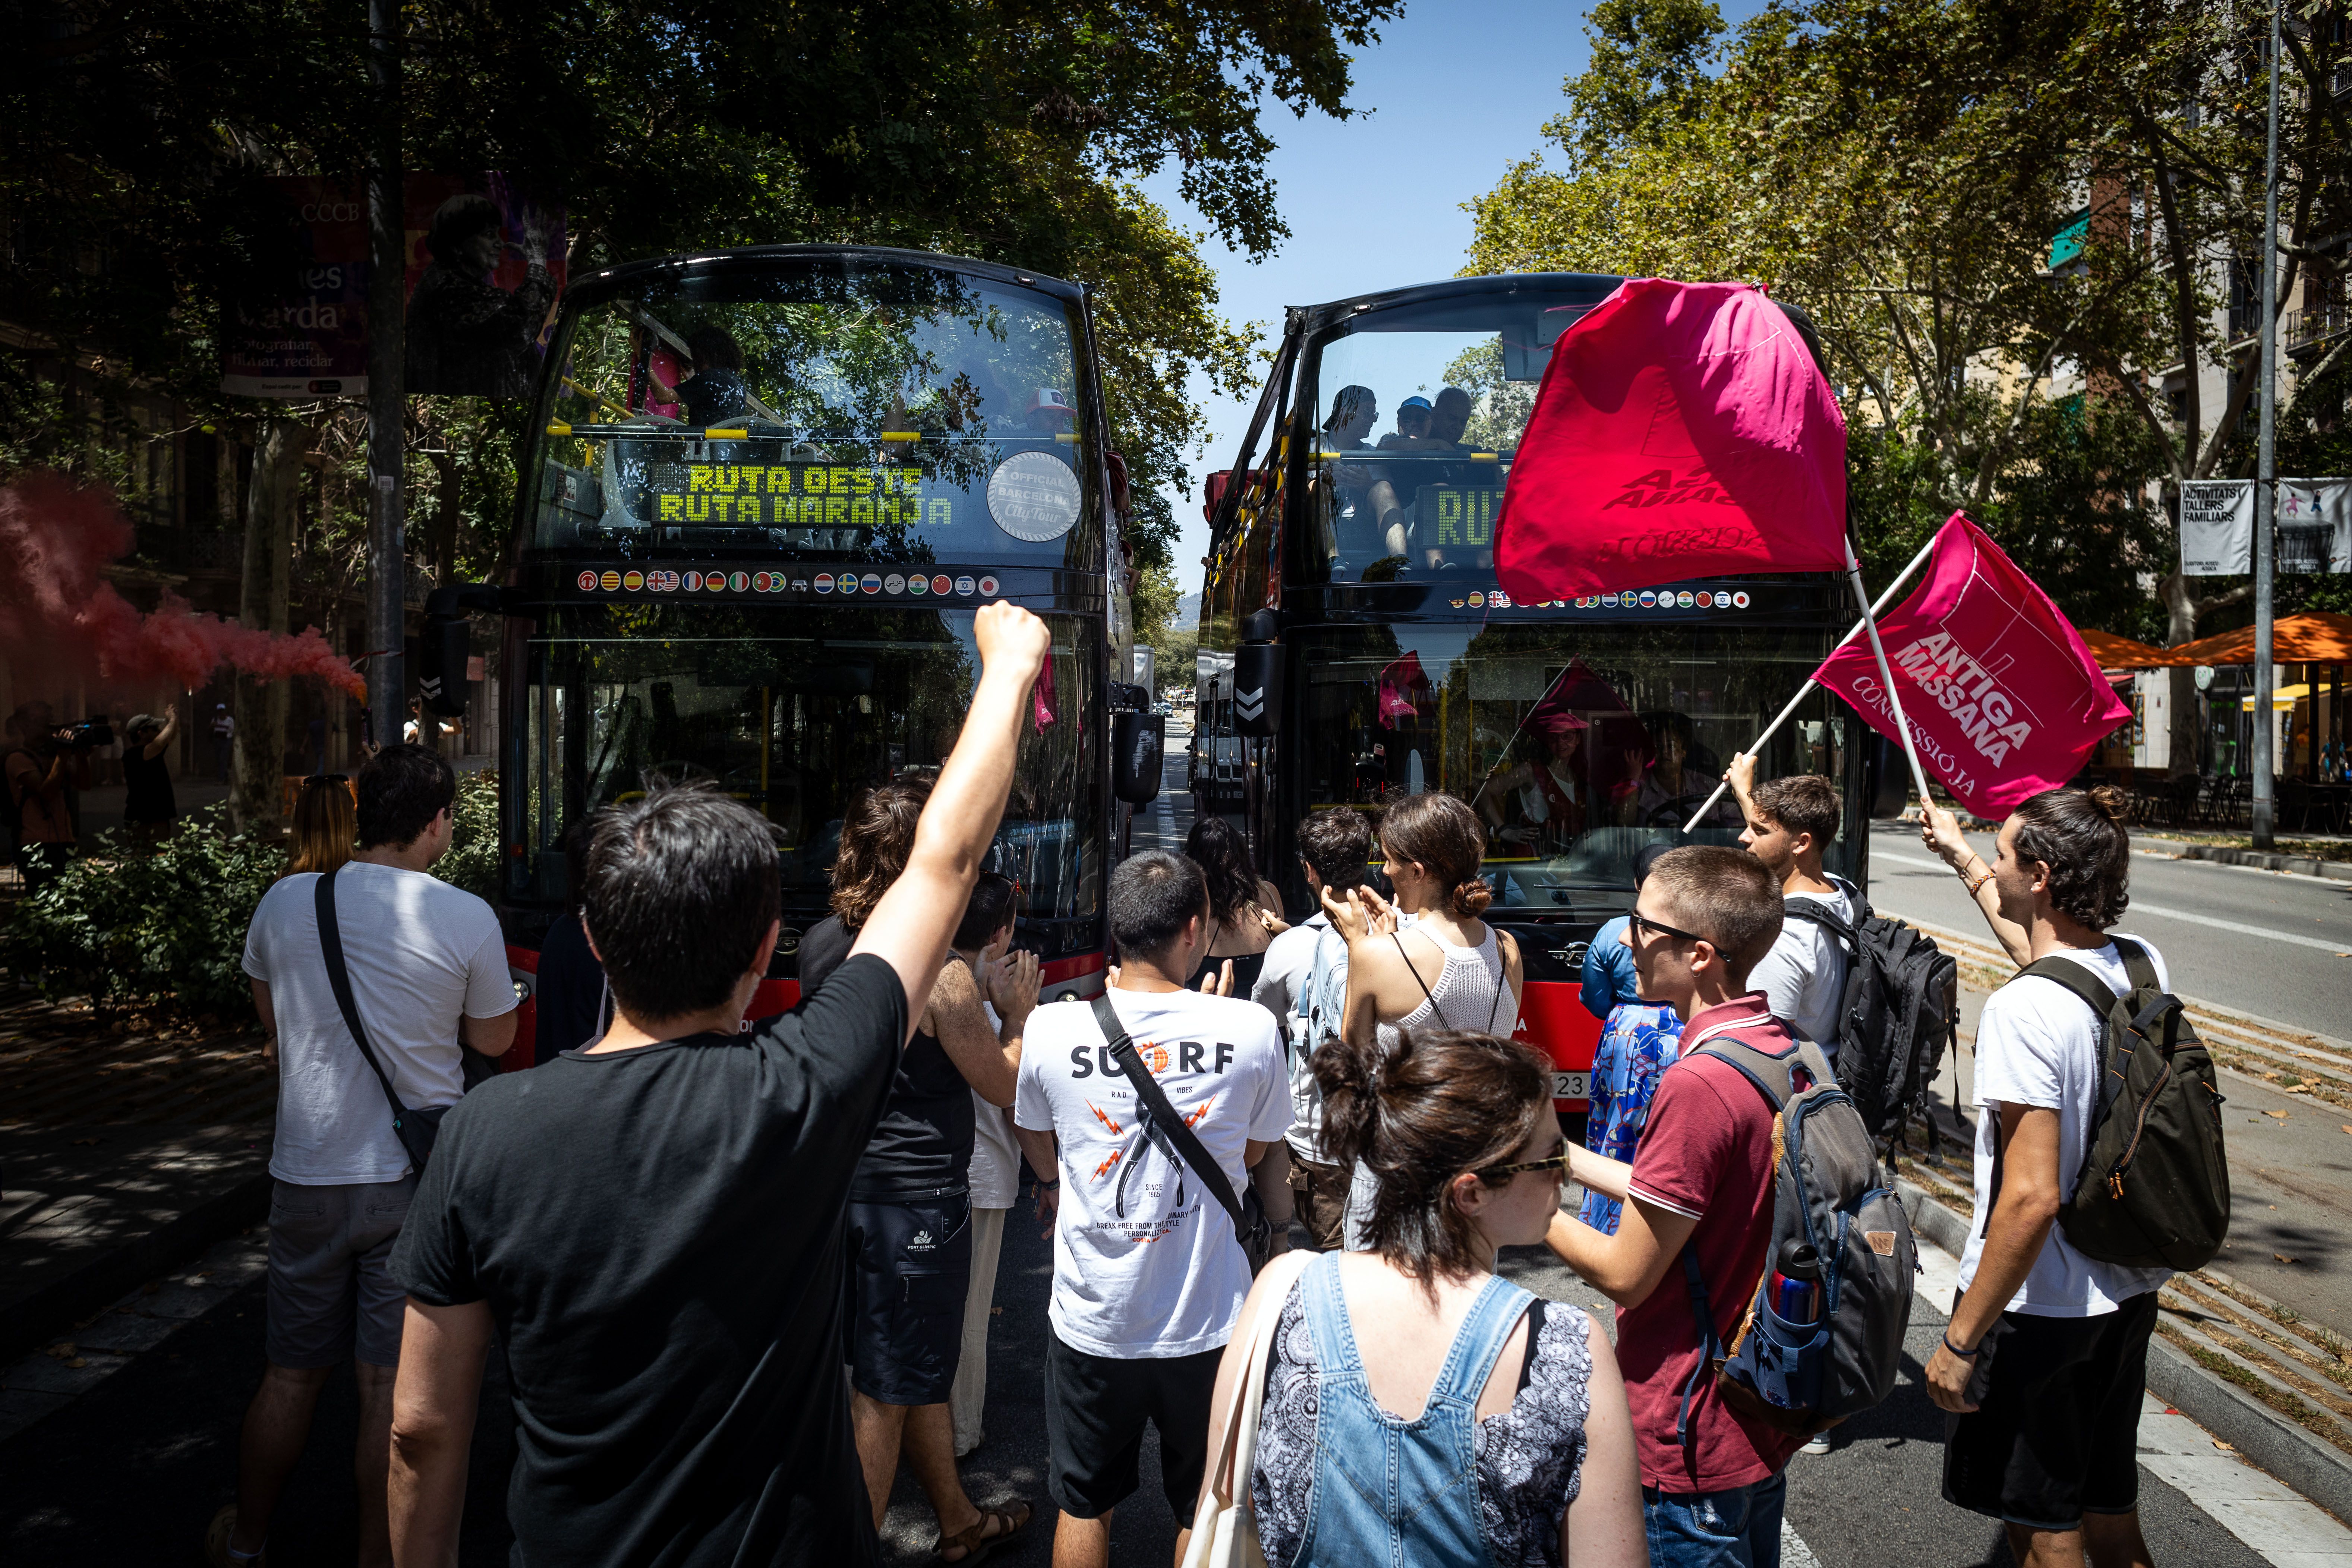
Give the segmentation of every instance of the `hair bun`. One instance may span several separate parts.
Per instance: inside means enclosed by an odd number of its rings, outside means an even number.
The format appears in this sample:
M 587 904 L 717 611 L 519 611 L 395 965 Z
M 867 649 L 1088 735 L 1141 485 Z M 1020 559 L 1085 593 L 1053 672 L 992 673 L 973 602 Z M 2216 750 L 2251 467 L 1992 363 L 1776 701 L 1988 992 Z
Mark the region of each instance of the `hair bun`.
M 2128 797 L 2123 790 L 2111 784 L 2102 784 L 2092 786 L 2084 792 L 2088 798 L 2111 823 L 2121 824 L 2125 822 L 2129 804 Z
M 1456 916 L 1474 918 L 1482 915 L 1493 901 L 1494 894 L 1492 888 L 1483 878 L 1474 877 L 1455 886 L 1450 900 Z

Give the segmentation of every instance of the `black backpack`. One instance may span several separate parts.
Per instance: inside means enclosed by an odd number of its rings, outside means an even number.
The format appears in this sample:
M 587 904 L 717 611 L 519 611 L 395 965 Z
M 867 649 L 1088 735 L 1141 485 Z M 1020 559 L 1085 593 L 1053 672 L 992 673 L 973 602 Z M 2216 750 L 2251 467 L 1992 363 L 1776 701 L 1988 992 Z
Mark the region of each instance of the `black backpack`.
M 1875 915 L 1858 890 L 1848 889 L 1861 914 L 1851 924 L 1825 905 L 1801 898 L 1786 900 L 1784 916 L 1813 921 L 1830 931 L 1849 955 L 1849 966 L 1834 1042 L 1835 1071 L 1872 1138 L 1890 1141 L 1927 1106 L 1927 1090 L 1958 1032 L 1958 965 L 1932 940 L 1900 921 Z
M 2146 951 L 2127 938 L 2115 938 L 2130 986 L 2121 996 L 2081 963 L 2056 955 L 2038 960 L 2020 973 L 2053 981 L 2084 1002 L 2104 1025 L 2102 1092 L 2088 1131 L 2084 1161 L 2073 1192 L 2057 1216 L 2070 1244 L 2093 1260 L 2127 1267 L 2197 1270 L 2217 1256 L 2228 1229 L 2231 1200 L 2214 1065 L 2175 996 L 2164 991 Z

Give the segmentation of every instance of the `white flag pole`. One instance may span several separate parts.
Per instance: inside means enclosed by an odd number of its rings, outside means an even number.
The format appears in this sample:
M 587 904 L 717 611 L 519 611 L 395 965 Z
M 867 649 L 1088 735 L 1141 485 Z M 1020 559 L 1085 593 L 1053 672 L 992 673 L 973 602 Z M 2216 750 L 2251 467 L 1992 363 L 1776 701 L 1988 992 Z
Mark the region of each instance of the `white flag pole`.
M 1835 648 L 1842 648 L 1863 633 L 1874 616 L 1881 613 L 1929 558 L 1941 530 L 1937 531 L 1884 591 L 1876 602 L 1866 606 L 1864 618 L 1858 620 L 1840 640 Z M 1761 749 L 1819 684 L 1810 678 L 1741 755 L 1752 757 L 1760 753 Z M 1727 782 L 1721 782 L 1682 830 L 1690 833 L 1729 787 Z
M 1914 742 L 1879 635 L 1850 534 L 1846 545 L 1848 576 L 1857 604 L 1863 607 L 1866 631 L 1895 724 L 1924 808 L 1933 803 L 1928 784 Z

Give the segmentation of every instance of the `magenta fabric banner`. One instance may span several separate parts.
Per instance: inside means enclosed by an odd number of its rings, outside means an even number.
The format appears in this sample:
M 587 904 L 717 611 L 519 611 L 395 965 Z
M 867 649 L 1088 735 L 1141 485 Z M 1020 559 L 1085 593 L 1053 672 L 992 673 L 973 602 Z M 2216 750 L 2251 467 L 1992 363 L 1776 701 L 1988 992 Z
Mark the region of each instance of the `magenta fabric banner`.
M 2131 714 L 2129 707 L 2110 686 L 2079 635 L 2043 592 L 1965 517 L 1957 511 L 1939 532 L 1925 581 L 1906 602 L 1879 621 L 1880 635 L 1921 763 L 1970 813 L 1988 818 L 2004 816 L 2023 799 L 2072 779 L 2096 744 Z M 1833 652 L 1813 678 L 1843 699 L 1882 734 L 1899 740 L 1875 660 L 1866 639 L 1858 637 Z
M 1836 401 L 1790 320 L 1760 290 L 1748 285 L 1632 279 L 1559 337 L 1507 484 L 1495 554 L 1499 581 L 1514 599 L 1537 604 L 1710 575 L 1767 570 L 1842 570 L 1845 563 L 1845 428 Z

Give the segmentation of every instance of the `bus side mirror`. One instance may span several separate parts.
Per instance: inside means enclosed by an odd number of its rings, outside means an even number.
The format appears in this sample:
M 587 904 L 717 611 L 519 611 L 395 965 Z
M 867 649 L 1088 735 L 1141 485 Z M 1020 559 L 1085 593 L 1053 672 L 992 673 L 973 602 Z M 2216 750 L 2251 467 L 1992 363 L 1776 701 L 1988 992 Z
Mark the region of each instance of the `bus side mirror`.
M 427 616 L 420 635 L 419 692 L 427 711 L 442 717 L 463 717 L 467 705 L 467 675 L 470 654 L 470 621 L 461 616 Z
M 1158 798 L 1161 789 L 1165 721 L 1156 714 L 1130 710 L 1116 713 L 1113 725 L 1114 795 L 1122 802 L 1141 806 Z
M 1871 746 L 1866 755 L 1865 797 L 1869 803 L 1867 814 L 1872 819 L 1889 820 L 1899 818 L 1909 804 L 1910 781 L 1907 761 L 1899 743 L 1874 731 L 1870 732 Z
M 1233 673 L 1235 731 L 1242 736 L 1270 737 L 1277 733 L 1283 700 L 1283 648 L 1276 643 L 1244 643 L 1234 649 Z

